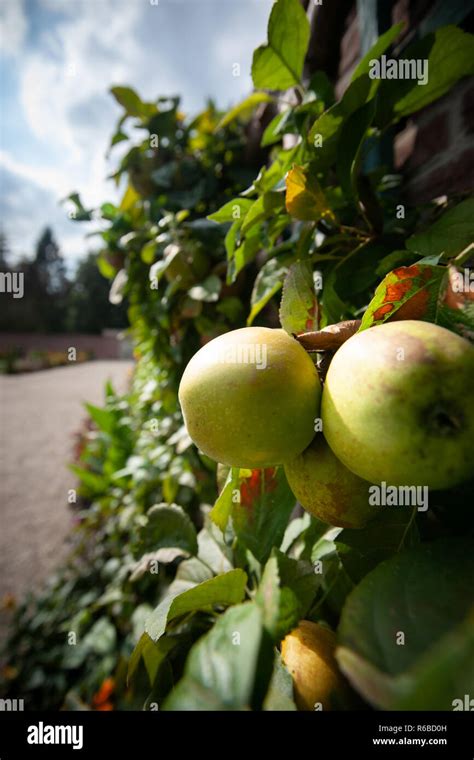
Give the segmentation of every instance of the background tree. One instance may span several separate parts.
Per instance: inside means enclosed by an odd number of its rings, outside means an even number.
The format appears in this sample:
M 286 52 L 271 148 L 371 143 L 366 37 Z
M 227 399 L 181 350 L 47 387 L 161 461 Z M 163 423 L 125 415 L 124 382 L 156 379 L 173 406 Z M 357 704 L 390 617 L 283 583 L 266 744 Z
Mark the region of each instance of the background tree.
M 34 307 L 36 322 L 36 330 L 44 332 L 60 332 L 64 327 L 64 322 L 67 310 L 67 297 L 70 286 L 67 276 L 65 262 L 51 229 L 46 226 L 38 241 L 35 258 L 27 267 L 25 290 Z
M 97 264 L 97 254 L 89 253 L 86 258 L 81 261 L 78 267 L 69 292 L 65 328 L 68 331 L 87 333 L 100 333 L 104 327 L 115 328 L 125 328 L 128 324 L 125 302 L 118 306 L 110 304 L 108 296 L 110 288 L 110 282 L 100 274 Z
M 0 229 L 0 270 L 4 271 L 8 270 L 8 260 L 10 253 L 9 246 L 6 234 L 4 233 L 3 229 Z

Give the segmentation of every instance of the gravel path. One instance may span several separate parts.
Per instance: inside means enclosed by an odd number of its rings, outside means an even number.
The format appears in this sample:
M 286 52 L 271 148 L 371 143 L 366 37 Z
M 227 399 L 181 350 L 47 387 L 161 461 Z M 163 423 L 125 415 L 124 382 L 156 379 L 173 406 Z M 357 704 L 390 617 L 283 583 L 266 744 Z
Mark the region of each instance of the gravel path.
M 67 491 L 76 485 L 74 475 L 66 468 L 71 459 L 75 433 L 79 430 L 86 413 L 82 405 L 85 400 L 99 405 L 103 402 L 105 382 L 110 379 L 115 389 L 120 392 L 125 391 L 133 362 L 125 361 L 95 361 L 72 367 L 65 367 L 14 376 L 0 376 L 0 450 L 1 454 L 0 523 L 0 603 L 7 592 L 19 598 L 25 592 L 38 586 L 65 555 L 67 547 L 65 540 L 71 525 L 71 513 L 67 504 Z M 0 611 L 0 640 L 5 634 L 6 614 Z

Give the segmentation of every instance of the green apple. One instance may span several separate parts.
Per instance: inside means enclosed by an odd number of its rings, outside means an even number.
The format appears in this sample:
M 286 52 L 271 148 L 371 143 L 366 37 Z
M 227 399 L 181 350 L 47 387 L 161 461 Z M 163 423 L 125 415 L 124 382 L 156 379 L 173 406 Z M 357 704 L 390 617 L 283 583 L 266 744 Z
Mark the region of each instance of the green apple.
M 348 686 L 338 667 L 334 654 L 336 646 L 336 635 L 328 629 L 314 622 L 302 620 L 294 630 L 286 636 L 281 645 L 281 651 L 282 659 L 293 680 L 293 689 L 295 701 L 298 709 L 304 711 L 311 711 L 318 709 L 329 710 L 343 700 L 347 698 Z
M 288 482 L 293 493 L 305 510 L 322 521 L 334 526 L 349 528 L 360 528 L 380 512 L 380 508 L 369 504 L 369 493 L 370 483 L 360 478 L 345 467 L 333 453 L 322 434 L 318 434 L 306 450 L 296 458 L 285 465 L 285 471 Z
M 472 477 L 474 467 L 474 348 L 467 340 L 448 330 L 428 322 L 408 320 L 380 325 L 354 335 L 338 349 L 330 365 L 326 378 L 322 401 L 323 433 L 334 453 L 352 472 L 373 483 L 384 481 L 395 486 L 404 485 L 426 486 L 433 489 L 450 488 Z
M 321 388 L 316 369 L 310 357 L 297 341 L 282 330 L 259 327 L 248 327 L 229 332 L 210 341 L 197 352 L 187 366 L 180 383 L 179 398 L 188 432 L 195 444 L 207 455 L 222 464 L 245 468 L 262 468 L 277 465 L 293 459 L 305 449 L 313 438 L 315 419 L 319 413 Z

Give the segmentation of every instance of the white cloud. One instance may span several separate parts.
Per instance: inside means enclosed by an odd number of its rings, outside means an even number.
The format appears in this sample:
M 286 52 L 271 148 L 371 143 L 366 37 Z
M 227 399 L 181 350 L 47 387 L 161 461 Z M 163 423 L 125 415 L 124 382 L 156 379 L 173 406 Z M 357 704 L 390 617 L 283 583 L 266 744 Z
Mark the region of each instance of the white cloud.
M 114 186 L 105 179 L 110 172 L 105 155 L 115 122 L 121 111 L 108 92 L 113 84 L 130 84 L 145 98 L 152 99 L 161 95 L 180 94 L 184 96 L 184 108 L 188 113 L 203 107 L 206 96 L 214 97 L 224 108 L 251 89 L 249 72 L 252 49 L 265 39 L 265 31 L 271 0 L 185 0 L 163 0 L 155 7 L 145 0 L 27 0 L 27 15 L 24 0 L 0 0 L 11 49 L 23 49 L 21 57 L 15 58 L 15 76 L 19 83 L 10 117 L 22 125 L 22 140 L 13 138 L 0 154 L 0 162 L 13 180 L 7 187 L 7 223 L 22 250 L 30 250 L 41 226 L 50 222 L 65 238 L 64 253 L 82 250 L 88 246 L 79 242 L 86 229 L 81 225 L 73 226 L 57 203 L 72 191 L 79 191 L 86 207 L 117 198 Z M 34 24 L 35 38 L 28 48 L 24 48 L 29 23 Z M 232 77 L 233 62 L 241 63 L 241 78 Z M 114 162 L 122 147 L 117 147 Z
M 3 0 L 0 4 L 0 37 L 3 54 L 10 56 L 14 56 L 20 54 L 27 32 L 27 20 L 23 0 Z

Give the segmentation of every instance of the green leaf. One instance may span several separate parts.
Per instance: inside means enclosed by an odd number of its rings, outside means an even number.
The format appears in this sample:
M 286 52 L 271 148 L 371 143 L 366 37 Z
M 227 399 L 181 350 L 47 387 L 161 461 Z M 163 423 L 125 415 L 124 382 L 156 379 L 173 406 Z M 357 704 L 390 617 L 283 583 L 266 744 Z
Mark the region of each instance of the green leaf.
M 97 265 L 99 270 L 103 277 L 107 279 L 112 279 L 116 276 L 117 272 L 116 267 L 111 264 L 107 259 L 103 252 L 98 255 L 97 260 Z
M 225 240 L 225 246 L 228 264 L 227 283 L 230 284 L 235 281 L 236 277 L 235 268 L 233 262 L 235 251 L 238 245 L 239 238 L 242 219 L 240 219 L 233 222 L 226 235 Z
M 96 424 L 99 429 L 100 430 L 109 434 L 113 433 L 117 423 L 117 417 L 116 413 L 110 410 L 98 407 L 86 402 L 84 405 L 90 417 Z
M 180 506 L 175 505 L 159 504 L 150 508 L 147 513 L 147 522 L 141 530 L 140 539 L 140 550 L 145 551 L 156 550 L 164 548 L 179 548 L 191 555 L 197 554 L 198 546 L 195 528 L 190 518 Z
M 254 52 L 252 64 L 252 77 L 255 88 L 278 90 L 285 90 L 299 83 L 302 75 L 303 67 L 310 36 L 310 26 L 305 12 L 298 0 L 277 0 L 272 9 L 268 25 L 267 38 L 267 44 L 259 47 Z
M 432 647 L 425 654 L 405 678 L 399 689 L 399 696 L 394 701 L 392 709 L 399 710 L 431 710 L 444 711 L 472 710 L 474 696 L 471 691 L 474 680 L 474 621 L 472 614 L 468 619 L 446 635 Z
M 281 585 L 290 588 L 296 597 L 300 605 L 299 612 L 300 619 L 304 617 L 312 605 L 316 593 L 320 583 L 320 576 L 315 574 L 313 564 L 306 560 L 289 557 L 278 549 L 274 549 L 273 554 L 277 558 Z
M 228 521 L 232 513 L 233 501 L 235 493 L 240 497 L 240 485 L 244 476 L 251 474 L 251 471 L 241 470 L 238 468 L 231 468 L 227 476 L 224 486 L 215 503 L 209 515 L 210 519 L 224 532 L 227 526 Z
M 101 617 L 95 622 L 82 641 L 82 645 L 86 651 L 95 653 L 103 656 L 115 650 L 117 637 L 117 633 L 115 627 L 107 617 Z
M 425 651 L 466 617 L 472 604 L 472 579 L 474 575 L 474 543 L 472 539 L 447 538 L 431 543 L 423 544 L 397 555 L 382 563 L 366 576 L 350 594 L 345 603 L 338 632 L 340 645 L 352 650 L 384 673 L 397 675 L 412 667 Z M 400 633 L 404 634 L 404 646 L 397 640 Z
M 242 234 L 246 234 L 250 228 L 259 222 L 271 216 L 277 211 L 283 209 L 285 201 L 283 193 L 279 192 L 269 191 L 260 196 L 257 200 L 253 202 L 251 206 L 247 212 L 243 221 L 241 230 Z
M 263 167 L 254 183 L 253 187 L 260 193 L 270 190 L 280 183 L 288 171 L 291 167 L 293 163 L 298 163 L 305 147 L 301 141 L 291 148 L 284 150 L 280 150 L 268 168 Z
M 318 171 L 324 170 L 335 164 L 338 154 L 338 149 L 342 127 L 346 119 L 367 102 L 372 95 L 371 88 L 372 83 L 367 75 L 362 75 L 351 83 L 341 99 L 322 114 L 314 123 L 309 132 L 308 141 L 309 145 L 314 146 L 313 153 L 313 158 L 315 166 Z M 318 142 L 322 143 L 320 148 Z
M 257 253 L 262 248 L 260 229 L 260 225 L 255 225 L 248 232 L 243 240 L 234 251 L 232 257 L 229 261 L 228 278 L 230 282 L 234 282 L 237 276 L 240 272 L 248 263 L 254 259 Z
M 399 680 L 404 679 L 403 675 L 398 678 L 389 675 L 381 671 L 365 659 L 352 650 L 345 647 L 337 647 L 335 655 L 340 669 L 348 679 L 355 690 L 361 694 L 367 702 L 381 709 L 390 709 L 399 694 Z
M 233 505 L 232 515 L 234 531 L 238 538 L 239 545 L 245 549 L 249 549 L 256 558 L 262 563 L 266 561 L 270 554 L 273 547 L 280 544 L 291 512 L 294 507 L 295 499 L 289 487 L 282 467 L 252 470 L 250 477 L 243 478 L 240 487 L 240 501 Z
M 349 679 L 356 690 L 369 702 L 378 709 L 402 711 L 419 710 L 447 711 L 472 709 L 470 692 L 474 678 L 474 622 L 472 616 L 443 636 L 420 657 L 411 668 L 396 676 L 391 676 L 378 669 L 365 659 L 349 649 L 341 647 L 336 650 L 336 658 L 341 669 Z
M 279 113 L 273 118 L 264 131 L 261 140 L 261 146 L 266 147 L 280 141 L 284 131 L 284 127 L 292 115 L 292 109 L 289 108 Z
M 147 104 L 144 104 L 133 88 L 117 86 L 110 89 L 111 93 L 115 99 L 126 111 L 128 115 L 138 117 L 145 115 L 147 111 Z
M 297 709 L 293 699 L 293 680 L 290 674 L 283 665 L 280 653 L 276 651 L 275 656 L 273 673 L 263 705 L 263 711 L 296 711 Z
M 61 202 L 69 201 L 73 204 L 75 208 L 73 213 L 70 217 L 72 221 L 80 222 L 81 221 L 92 221 L 93 217 L 93 210 L 86 210 L 83 205 L 78 193 L 72 193 Z
M 147 264 L 151 265 L 154 261 L 157 248 L 157 243 L 153 240 L 146 243 L 141 250 L 140 255 L 142 261 Z
M 446 212 L 425 231 L 412 235 L 406 242 L 407 248 L 423 256 L 429 256 L 442 254 L 445 259 L 456 256 L 474 241 L 474 198 L 468 198 Z
M 187 660 L 183 677 L 165 702 L 164 709 L 181 711 L 248 710 L 251 706 L 263 636 L 262 613 L 256 604 L 249 602 L 228 610 L 220 617 L 212 629 L 195 644 Z
M 108 478 L 101 474 L 95 473 L 90 470 L 81 467 L 77 465 L 69 465 L 69 469 L 79 478 L 81 483 L 85 488 L 85 494 L 91 496 L 103 494 L 107 490 L 108 482 L 109 484 Z M 83 490 L 81 487 L 81 493 Z
M 188 292 L 190 297 L 196 301 L 202 301 L 208 303 L 210 303 L 218 301 L 222 285 L 221 279 L 216 275 L 210 275 L 201 283 L 191 288 Z
M 242 601 L 245 595 L 245 589 L 247 577 L 244 571 L 240 569 L 236 569 L 205 581 L 194 587 L 177 595 L 170 595 L 163 600 L 154 611 L 148 620 L 146 626 L 146 631 L 153 641 L 157 641 L 164 633 L 168 624 L 174 619 L 187 613 L 202 610 L 211 609 L 215 605 L 230 605 L 237 604 Z
M 300 604 L 295 594 L 291 588 L 280 583 L 280 576 L 277 557 L 273 553 L 266 563 L 256 596 L 255 601 L 262 608 L 264 626 L 275 643 L 280 642 L 284 637 L 298 622 L 300 615 Z
M 226 297 L 219 301 L 219 303 L 216 308 L 219 313 L 224 315 L 230 323 L 241 323 L 245 313 L 245 309 L 240 299 L 234 295 L 229 297 Z
M 157 643 L 152 640 L 145 631 L 137 643 L 130 657 L 128 665 L 127 678 L 128 682 L 132 678 L 136 670 L 141 659 L 143 659 L 151 685 L 153 685 L 157 672 L 161 664 L 169 653 L 178 643 L 177 639 L 166 637 L 162 637 Z
M 336 171 L 342 190 L 349 199 L 357 196 L 356 177 L 361 149 L 369 127 L 372 122 L 375 111 L 375 100 L 370 101 L 350 115 L 344 123 L 342 127 L 336 164 Z
M 334 100 L 334 88 L 325 71 L 316 71 L 312 76 L 308 86 L 308 90 L 314 92 L 318 99 L 323 101 L 326 108 L 333 104 Z
M 219 130 L 226 126 L 238 117 L 245 119 L 249 117 L 253 112 L 256 106 L 262 103 L 272 102 L 275 98 L 267 93 L 259 92 L 254 92 L 226 113 L 224 117 L 219 122 L 215 131 Z
M 253 203 L 251 200 L 243 198 L 234 198 L 233 200 L 226 203 L 217 211 L 207 217 L 210 220 L 220 223 L 229 222 L 229 221 L 234 222 L 237 220 L 243 219 Z
M 334 215 L 330 207 L 315 175 L 307 171 L 302 167 L 295 165 L 288 174 L 286 178 L 286 209 L 291 216 L 302 221 L 318 221 L 323 218 L 334 220 Z
M 286 529 L 280 548 L 283 553 L 287 553 L 298 539 L 307 531 L 311 523 L 312 518 L 308 512 L 304 511 L 303 516 L 293 518 L 289 523 Z
M 234 562 L 233 549 L 226 543 L 222 531 L 206 515 L 204 528 L 199 532 L 198 537 L 199 550 L 198 555 L 201 561 L 209 568 L 218 575 L 233 569 Z
M 344 529 L 338 536 L 335 542 L 341 562 L 352 581 L 357 584 L 361 579 L 383 561 L 404 549 L 409 548 L 417 544 L 419 540 L 415 519 L 416 510 L 400 508 L 391 510 L 387 508 L 362 530 L 350 529 Z
M 256 278 L 251 295 L 251 310 L 247 320 L 247 325 L 250 326 L 256 317 L 269 302 L 276 293 L 282 288 L 284 280 L 288 272 L 288 268 L 280 264 L 277 258 L 273 258 L 266 262 L 260 270 Z
M 326 285 L 329 281 L 339 297 L 348 305 L 359 305 L 363 299 L 362 303 L 366 303 L 367 295 L 380 280 L 379 268 L 388 252 L 392 250 L 394 242 L 398 242 L 397 238 L 386 237 L 366 242 L 359 245 L 348 253 L 345 257 L 338 262 L 327 278 Z M 405 260 L 411 258 L 410 253 L 405 250 Z M 383 272 L 383 276 L 394 267 L 389 267 Z M 323 294 L 326 295 L 326 287 Z
M 318 303 L 315 290 L 312 266 L 309 261 L 296 261 L 290 268 L 283 284 L 283 291 L 280 309 L 280 321 L 284 330 L 290 334 L 298 334 L 317 329 L 318 325 Z
M 452 25 L 440 28 L 423 39 L 412 44 L 403 53 L 403 60 L 412 60 L 426 62 L 428 81 L 424 84 L 413 78 L 393 79 L 383 80 L 378 91 L 377 108 L 377 123 L 383 127 L 423 108 L 446 93 L 460 78 L 474 74 L 474 37 Z

